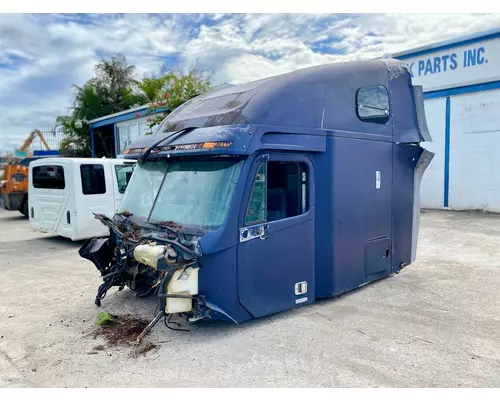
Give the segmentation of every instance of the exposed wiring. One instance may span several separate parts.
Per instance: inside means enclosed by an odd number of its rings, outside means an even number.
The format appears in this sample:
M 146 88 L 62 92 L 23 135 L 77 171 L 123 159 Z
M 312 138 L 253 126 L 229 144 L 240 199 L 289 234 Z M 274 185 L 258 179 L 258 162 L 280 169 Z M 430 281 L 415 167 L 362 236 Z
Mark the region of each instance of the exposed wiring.
M 146 292 L 142 294 L 138 295 L 138 297 L 145 297 L 152 293 L 151 292 L 159 286 L 161 282 L 161 281 L 162 280 L 158 281 L 155 285 L 151 286 L 151 288 Z
M 171 330 L 178 331 L 182 331 L 187 332 L 191 331 L 188 329 L 174 328 L 170 326 L 168 325 L 170 324 L 174 324 L 178 326 L 180 326 L 180 324 L 174 321 L 170 321 L 172 314 L 164 314 L 164 323 L 167 328 Z M 168 315 L 168 321 L 167 319 L 167 315 Z

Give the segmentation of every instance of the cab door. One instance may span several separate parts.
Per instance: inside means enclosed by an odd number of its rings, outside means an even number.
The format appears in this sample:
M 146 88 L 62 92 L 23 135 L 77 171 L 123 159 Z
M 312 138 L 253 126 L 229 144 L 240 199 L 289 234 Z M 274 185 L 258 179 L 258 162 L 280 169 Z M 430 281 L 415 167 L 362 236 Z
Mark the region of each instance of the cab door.
M 105 160 L 98 162 L 89 160 L 89 162 L 80 164 L 76 172 L 77 176 L 75 189 L 75 212 L 74 235 L 73 240 L 80 240 L 95 236 L 106 236 L 110 231 L 93 216 L 99 213 L 111 217 L 113 216 L 114 200 L 114 193 L 112 185 L 112 172 L 110 167 L 110 163 Z
M 71 164 L 55 162 L 50 164 L 43 163 L 30 166 L 28 198 L 30 224 L 32 228 L 46 232 L 56 233 L 70 238 L 72 231 L 72 227 L 67 218 L 67 211 L 73 207 L 73 200 L 71 194 L 73 191 L 73 184 Z
M 237 250 L 238 292 L 240 302 L 255 318 L 314 302 L 314 201 L 313 166 L 306 156 L 271 153 L 257 158 L 250 169 L 239 217 L 239 240 Z
M 122 164 L 111 164 L 112 183 L 114 190 L 114 213 L 118 210 L 121 202 L 131 177 L 135 164 L 135 162 L 125 162 Z

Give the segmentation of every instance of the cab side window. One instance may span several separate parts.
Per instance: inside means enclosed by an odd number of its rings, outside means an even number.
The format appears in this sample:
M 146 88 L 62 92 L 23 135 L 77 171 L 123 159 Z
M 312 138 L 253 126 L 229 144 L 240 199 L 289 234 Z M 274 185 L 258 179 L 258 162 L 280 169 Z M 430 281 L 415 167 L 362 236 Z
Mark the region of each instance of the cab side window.
M 388 121 L 390 113 L 389 106 L 389 95 L 387 90 L 384 86 L 378 85 L 380 86 L 369 86 L 358 89 L 356 96 L 357 110 L 357 114 L 360 119 L 365 122 L 385 123 Z
M 266 164 L 261 164 L 257 172 L 254 182 L 253 187 L 248 206 L 245 219 L 245 225 L 251 225 L 266 222 Z
M 102 194 L 106 193 L 106 187 L 105 180 L 104 169 L 103 165 L 97 164 L 84 164 L 80 166 L 82 189 L 83 195 L 91 195 Z
M 42 166 L 38 166 L 33 168 L 33 187 L 40 189 L 57 189 L 61 190 L 65 188 L 65 183 L 64 168 L 59 165 L 44 165 Z
M 251 225 L 279 220 L 296 216 L 303 214 L 308 210 L 308 193 L 307 188 L 308 174 L 307 167 L 304 163 L 290 162 L 267 162 L 259 167 L 257 174 L 255 178 L 252 191 L 245 218 L 245 225 Z

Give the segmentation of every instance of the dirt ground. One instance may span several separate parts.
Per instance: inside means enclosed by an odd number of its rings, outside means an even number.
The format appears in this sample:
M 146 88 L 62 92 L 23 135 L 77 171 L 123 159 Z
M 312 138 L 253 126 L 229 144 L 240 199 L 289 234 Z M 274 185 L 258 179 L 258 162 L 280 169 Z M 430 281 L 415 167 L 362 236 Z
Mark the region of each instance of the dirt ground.
M 158 346 L 136 355 L 127 346 L 111 347 L 102 336 L 93 335 L 99 311 L 135 315 L 149 322 L 157 302 L 154 298 L 138 299 L 128 290 L 109 292 L 100 310 L 93 303 L 100 277 L 91 263 L 79 257 L 77 251 L 81 244 L 31 231 L 28 222 L 19 213 L 0 210 L 0 387 L 344 387 L 499 387 L 500 381 L 500 216 L 491 214 L 426 211 L 422 215 L 417 262 L 396 275 L 343 296 L 237 326 L 218 322 L 206 322 L 191 332 L 174 332 L 159 323 L 148 339 Z

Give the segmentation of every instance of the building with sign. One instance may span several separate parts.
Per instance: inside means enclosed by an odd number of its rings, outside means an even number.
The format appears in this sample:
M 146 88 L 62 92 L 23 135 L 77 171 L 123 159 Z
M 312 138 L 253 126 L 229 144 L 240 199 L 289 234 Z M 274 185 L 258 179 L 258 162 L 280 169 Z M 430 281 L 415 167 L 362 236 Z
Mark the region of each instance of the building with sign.
M 104 156 L 113 157 L 118 157 L 130 143 L 145 133 L 148 127 L 147 120 L 152 115 L 162 112 L 167 111 L 166 109 L 157 109 L 149 111 L 149 104 L 141 106 L 120 112 L 108 115 L 89 121 L 88 122 L 90 130 L 92 157 L 100 157 Z
M 500 28 L 392 55 L 390 56 L 407 62 L 411 73 L 413 84 L 423 85 L 427 121 L 433 143 L 425 142 L 423 146 L 434 152 L 435 156 L 423 178 L 421 188 L 421 207 L 434 208 L 471 209 L 500 212 Z

